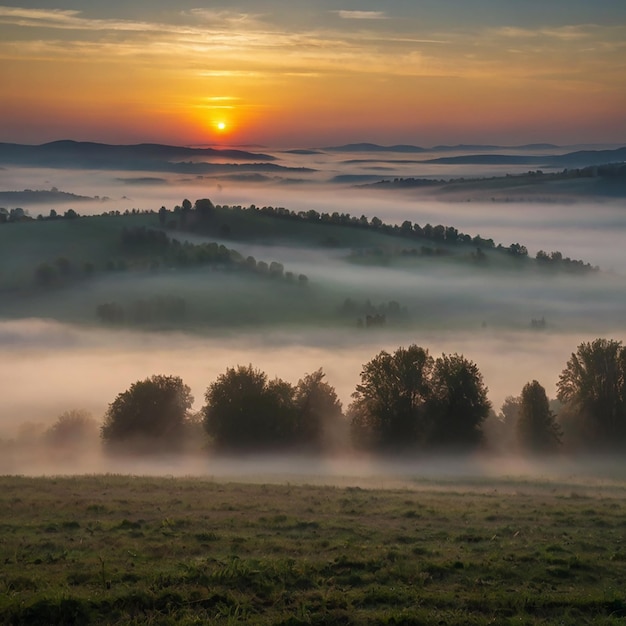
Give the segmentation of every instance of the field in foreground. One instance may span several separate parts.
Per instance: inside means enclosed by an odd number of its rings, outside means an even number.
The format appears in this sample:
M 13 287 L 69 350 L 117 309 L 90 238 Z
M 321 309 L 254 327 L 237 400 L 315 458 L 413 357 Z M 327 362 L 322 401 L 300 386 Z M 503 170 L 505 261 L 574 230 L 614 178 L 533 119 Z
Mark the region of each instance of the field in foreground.
M 626 486 L 619 484 L 571 484 L 517 480 L 427 481 L 389 489 L 308 485 L 222 483 L 200 478 L 154 478 L 108 475 L 52 478 L 0 477 L 0 623 L 15 624 L 352 624 L 453 624 L 618 623 L 626 618 L 626 544 Z

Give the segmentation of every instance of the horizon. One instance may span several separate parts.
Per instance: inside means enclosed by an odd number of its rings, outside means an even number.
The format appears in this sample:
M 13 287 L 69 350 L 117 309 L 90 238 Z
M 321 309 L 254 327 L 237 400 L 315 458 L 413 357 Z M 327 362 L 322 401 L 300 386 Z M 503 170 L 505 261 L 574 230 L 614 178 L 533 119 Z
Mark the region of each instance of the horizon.
M 248 144 L 211 142 L 199 143 L 169 143 L 148 139 L 144 141 L 128 142 L 112 142 L 89 139 L 77 139 L 69 137 L 62 137 L 43 141 L 36 140 L 29 142 L 5 141 L 0 137 L 0 145 L 20 145 L 35 147 L 62 143 L 85 144 L 121 147 L 150 146 L 165 146 L 174 148 L 228 150 L 244 151 L 249 150 L 263 150 L 280 153 L 298 149 L 323 151 L 358 146 L 371 146 L 375 148 L 383 148 L 393 153 L 393 148 L 404 147 L 416 148 L 427 153 L 445 149 L 454 149 L 460 151 L 467 149 L 481 149 L 488 148 L 509 150 L 518 149 L 590 149 L 612 149 L 626 146 L 626 141 L 611 141 L 605 142 L 595 141 L 582 143 L 556 144 L 541 141 L 523 144 L 457 143 L 441 143 L 429 145 L 412 143 L 380 143 L 367 140 L 357 140 L 339 144 L 311 145 L 294 145 L 290 147 L 279 147 L 269 144 Z
M 366 141 L 382 145 L 484 145 L 515 146 L 542 142 L 565 146 L 616 144 L 616 137 L 626 141 L 626 5 L 604 0 L 591 4 L 582 0 L 520 3 L 494 0 L 423 2 L 419 7 L 397 0 L 390 0 L 382 9 L 371 0 L 337 2 L 325 0 L 312 5 L 281 0 L 218 0 L 208 9 L 186 0 L 173 7 L 166 0 L 99 3 L 74 0 L 27 0 L 18 6 L 0 5 L 0 79 L 10 87 L 0 105 L 4 128 L 0 142 L 44 144 L 68 136 L 73 140 L 125 145 L 143 143 L 178 145 L 303 147 L 332 146 Z

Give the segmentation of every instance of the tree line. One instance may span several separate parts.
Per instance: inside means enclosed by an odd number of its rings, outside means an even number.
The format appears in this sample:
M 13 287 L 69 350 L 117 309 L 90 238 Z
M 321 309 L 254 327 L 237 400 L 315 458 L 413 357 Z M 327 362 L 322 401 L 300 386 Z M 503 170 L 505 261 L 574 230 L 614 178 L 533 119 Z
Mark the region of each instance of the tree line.
M 264 372 L 249 365 L 229 368 L 206 388 L 203 407 L 196 414 L 191 411 L 193 400 L 190 388 L 177 376 L 156 375 L 134 383 L 108 406 L 100 436 L 108 449 L 163 451 L 180 449 L 187 433 L 206 436 L 207 447 L 218 452 L 298 450 L 319 452 L 335 448 L 354 447 L 376 452 L 410 454 L 442 450 L 465 451 L 489 448 L 488 434 L 504 437 L 506 427 L 513 433 L 518 450 L 541 454 L 557 452 L 568 438 L 568 449 L 623 450 L 626 445 L 626 350 L 618 340 L 600 339 L 579 345 L 563 369 L 557 385 L 558 416 L 539 381 L 533 380 L 524 386 L 519 396 L 506 398 L 502 415 L 496 417 L 488 397 L 488 390 L 477 365 L 459 353 L 432 358 L 427 349 L 416 345 L 401 347 L 392 353 L 383 350 L 363 366 L 358 383 L 346 411 L 321 369 L 304 376 L 294 385 L 279 378 L 269 379 Z
M 241 211 L 273 218 L 313 224 L 325 224 L 351 228 L 365 229 L 392 236 L 429 243 L 432 247 L 422 246 L 419 250 L 426 254 L 442 254 L 446 252 L 442 246 L 456 247 L 465 246 L 474 248 L 482 258 L 486 258 L 483 249 L 505 254 L 516 259 L 528 259 L 528 251 L 525 245 L 515 242 L 509 245 L 496 244 L 492 238 L 484 238 L 479 235 L 472 236 L 462 232 L 452 226 L 426 224 L 422 225 L 406 220 L 399 224 L 388 224 L 376 216 L 369 219 L 364 215 L 357 217 L 350 214 L 336 211 L 332 213 L 320 212 L 313 209 L 298 212 L 282 207 L 265 206 L 259 207 L 253 204 L 246 208 L 241 206 L 215 205 L 208 199 L 199 199 L 193 204 L 186 198 L 180 206 L 176 206 L 171 212 L 162 206 L 158 213 L 160 226 L 188 230 L 202 229 L 219 211 Z M 571 271 L 596 271 L 598 268 L 582 261 L 565 257 L 558 251 L 551 252 L 539 251 L 535 259 L 544 267 L 561 268 Z M 229 224 L 224 223 L 218 228 L 220 236 L 228 237 L 232 235 Z
M 245 257 L 235 250 L 214 242 L 199 243 L 183 242 L 168 237 L 166 232 L 142 226 L 121 229 L 119 243 L 120 257 L 116 259 L 108 259 L 100 268 L 90 260 L 79 266 L 66 257 L 59 257 L 53 261 L 41 262 L 34 270 L 33 276 L 35 285 L 42 288 L 61 287 L 81 279 L 92 278 L 100 271 L 108 273 L 119 273 L 131 271 L 148 272 L 157 272 L 163 269 L 182 269 L 209 266 L 213 269 L 224 270 L 242 271 L 262 278 L 266 277 L 304 286 L 308 285 L 308 277 L 304 274 L 299 274 L 286 270 L 282 264 L 276 261 L 266 262 L 250 256 Z M 105 321 L 111 321 L 107 315 L 101 315 L 101 311 L 97 311 L 98 318 Z M 104 303 L 98 307 L 105 311 L 111 308 L 111 303 Z M 134 315 L 127 315 L 128 319 L 132 319 Z

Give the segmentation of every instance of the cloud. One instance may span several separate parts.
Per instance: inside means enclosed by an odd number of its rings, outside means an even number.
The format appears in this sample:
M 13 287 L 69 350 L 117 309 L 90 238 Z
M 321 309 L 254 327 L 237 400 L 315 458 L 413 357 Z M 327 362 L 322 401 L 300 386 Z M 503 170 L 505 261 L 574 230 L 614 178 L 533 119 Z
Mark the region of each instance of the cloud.
M 381 20 L 388 19 L 384 12 L 380 11 L 347 10 L 332 11 L 338 14 L 341 19 L 371 20 Z
M 160 30 L 164 28 L 147 22 L 140 22 L 125 20 L 108 20 L 83 18 L 80 11 L 54 9 L 50 10 L 38 9 L 26 9 L 0 6 L 0 24 L 4 24 L 16 26 L 55 29 L 80 30 L 95 31 L 104 29 L 109 30 L 141 32 Z
M 583 25 L 564 25 L 553 28 L 544 27 L 533 29 L 509 26 L 505 26 L 493 29 L 491 29 L 491 34 L 513 39 L 523 39 L 546 38 L 564 41 L 579 41 L 585 39 L 590 39 L 597 35 L 601 38 L 611 29 L 606 27 L 601 27 L 591 24 Z M 623 30 L 622 26 L 619 30 Z

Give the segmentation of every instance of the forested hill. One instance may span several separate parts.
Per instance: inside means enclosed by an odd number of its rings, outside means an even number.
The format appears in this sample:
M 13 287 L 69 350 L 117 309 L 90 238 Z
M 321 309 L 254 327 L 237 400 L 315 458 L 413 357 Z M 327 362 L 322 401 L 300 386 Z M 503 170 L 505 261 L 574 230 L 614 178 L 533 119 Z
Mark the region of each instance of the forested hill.
M 197 160 L 210 161 L 218 159 L 227 159 L 246 162 L 274 162 L 275 157 L 265 154 L 233 149 L 193 148 L 157 144 L 113 145 L 98 143 L 63 140 L 39 145 L 31 145 L 0 143 L 0 164 L 25 166 L 52 167 L 134 170 L 143 168 L 160 170 L 159 164 L 187 160 Z
M 441 197 L 454 198 L 455 195 L 464 198 L 470 196 L 477 200 L 506 200 L 510 201 L 538 199 L 543 201 L 568 198 L 578 200 L 589 197 L 610 198 L 626 197 L 626 163 L 609 163 L 578 168 L 566 169 L 555 172 L 546 171 L 539 169 L 520 174 L 509 174 L 505 176 L 452 178 L 447 180 L 422 177 L 404 177 L 384 178 L 378 181 L 360 186 L 376 189 L 418 189 L 427 190 Z M 477 158 L 476 163 L 484 164 L 488 163 L 499 164 L 507 162 L 502 157 L 485 155 Z M 523 157 L 511 156 L 508 163 L 523 163 Z
M 523 243 L 496 243 L 493 239 L 464 233 L 452 226 L 412 223 L 386 224 L 379 218 L 336 213 L 296 212 L 280 207 L 216 206 L 207 198 L 156 211 L 129 211 L 82 217 L 73 210 L 32 218 L 20 210 L 0 211 L 0 318 L 32 317 L 33 312 L 52 319 L 145 328 L 198 330 L 291 325 L 354 327 L 475 327 L 492 319 L 499 324 L 544 327 L 546 313 L 575 321 L 587 319 L 589 312 L 570 307 L 565 318 L 559 300 L 563 282 L 579 291 L 587 274 L 599 275 L 598 268 L 555 251 L 540 251 L 532 258 Z M 546 285 L 549 298 L 536 299 L 537 284 Z M 527 288 L 528 303 L 520 307 L 518 300 Z M 488 290 L 473 288 L 474 280 L 488 286 Z M 614 284 L 607 293 L 616 293 Z

